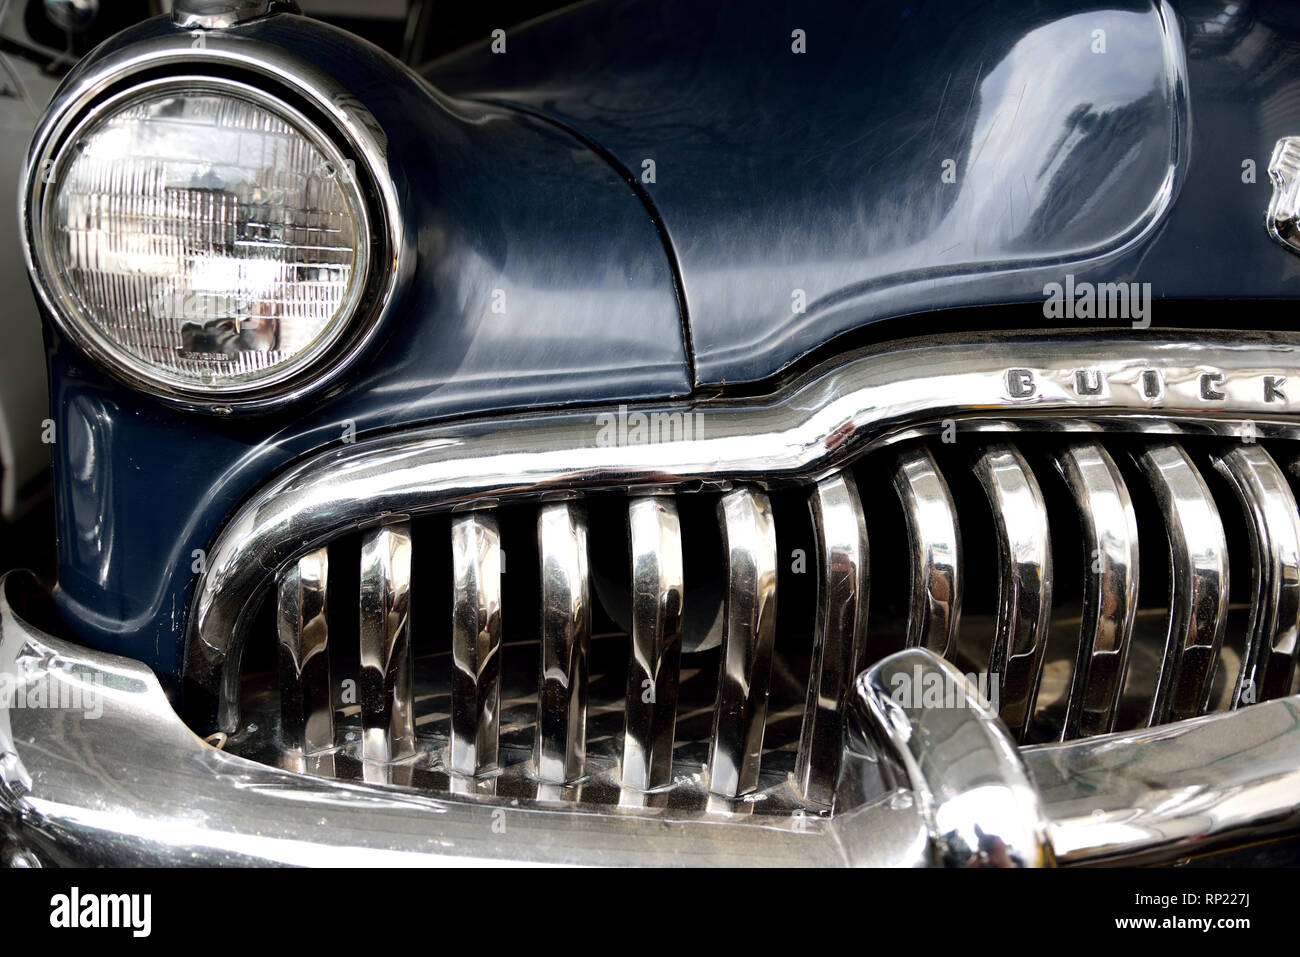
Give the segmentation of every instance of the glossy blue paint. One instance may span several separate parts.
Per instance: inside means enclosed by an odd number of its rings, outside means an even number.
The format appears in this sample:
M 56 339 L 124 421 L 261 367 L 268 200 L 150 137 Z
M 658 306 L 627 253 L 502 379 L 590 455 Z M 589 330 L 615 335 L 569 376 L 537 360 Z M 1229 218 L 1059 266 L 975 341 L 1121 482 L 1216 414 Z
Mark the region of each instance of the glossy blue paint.
M 635 174 L 654 159 L 655 182 L 642 184 L 664 222 L 680 264 L 700 384 L 763 380 L 834 337 L 884 318 L 955 306 L 1041 301 L 1045 284 L 1072 272 L 1081 281 L 1150 281 L 1153 295 L 1166 297 L 1293 296 L 1300 292 L 1297 259 L 1271 245 L 1260 224 L 1269 197 L 1264 168 L 1277 137 L 1297 130 L 1295 4 L 1253 2 L 1164 4 L 1156 2 L 951 2 L 832 4 L 631 0 L 583 5 L 510 32 L 507 55 L 492 55 L 486 42 L 431 66 L 426 73 L 442 90 L 544 114 L 593 140 Z M 1242 161 L 1254 157 L 1257 183 L 1242 183 Z M 806 53 L 796 53 L 794 31 L 802 31 Z
M 1300 293 L 1300 260 L 1266 238 L 1267 159 L 1277 136 L 1300 133 L 1300 21 L 1284 4 L 1184 2 L 1177 17 L 1151 3 L 745 4 L 612 0 L 581 5 L 509 34 L 504 57 L 479 47 L 426 70 L 451 100 L 367 46 L 298 17 L 275 16 L 208 39 L 208 43 L 269 44 L 332 70 L 383 123 L 417 261 L 385 328 L 339 384 L 273 414 L 216 417 L 177 409 L 118 384 L 50 333 L 60 554 L 58 602 L 68 625 L 88 643 L 148 661 L 167 679 L 178 675 L 195 558 L 242 499 L 293 460 L 341 440 L 349 424 L 357 434 L 509 409 L 670 397 L 704 385 L 765 378 L 837 336 L 886 318 L 954 305 L 1041 301 L 1043 283 L 1063 278 L 1151 281 L 1156 297 L 1293 296 Z M 174 28 L 159 19 L 110 41 L 96 58 Z M 1177 325 L 1176 307 L 1158 303 L 1155 325 Z M 916 320 L 910 334 L 945 328 L 939 315 Z M 790 32 L 806 30 L 808 53 L 792 54 Z M 506 290 L 507 314 L 491 313 L 492 290 Z M 1092 29 L 1106 30 L 1106 54 L 1091 53 Z M 807 312 L 791 312 L 792 290 L 805 290 Z M 1256 183 L 1242 183 L 1242 160 L 1256 161 Z M 655 182 L 641 182 L 642 159 L 655 159 Z M 955 182 L 941 181 L 946 158 L 955 159 Z M 684 344 L 682 300 L 696 348 Z
M 389 163 L 418 260 L 375 340 L 340 383 L 271 414 L 218 416 L 181 410 L 120 385 L 56 338 L 50 366 L 55 420 L 63 440 L 55 445 L 56 504 L 60 531 L 58 605 L 81 638 L 96 646 L 142 658 L 167 675 L 180 673 L 182 623 L 194 580 L 194 552 L 209 547 L 225 515 L 275 471 L 308 452 L 356 435 L 418 422 L 511 409 L 686 395 L 690 385 L 680 310 L 664 242 L 637 196 L 606 161 L 555 125 L 499 108 L 449 102 L 378 51 L 317 22 L 285 15 L 205 38 L 208 46 L 272 44 L 304 62 L 326 63 L 379 120 L 389 138 Z M 101 56 L 172 29 L 166 21 L 151 21 L 100 51 Z

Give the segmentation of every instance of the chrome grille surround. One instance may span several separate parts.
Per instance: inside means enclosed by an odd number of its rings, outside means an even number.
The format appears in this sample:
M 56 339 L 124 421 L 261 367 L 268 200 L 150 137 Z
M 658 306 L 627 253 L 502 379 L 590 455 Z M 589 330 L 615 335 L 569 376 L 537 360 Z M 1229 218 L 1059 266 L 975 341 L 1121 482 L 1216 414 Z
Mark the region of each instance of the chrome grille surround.
M 670 699 L 675 689 L 681 590 L 671 552 L 681 546 L 671 490 L 720 489 L 719 516 L 731 562 L 722 670 L 706 777 L 710 810 L 735 815 L 734 799 L 758 788 L 777 561 L 765 488 L 807 486 L 822 563 L 812 668 L 791 796 L 769 808 L 783 814 L 849 813 L 863 800 L 835 793 L 842 761 L 850 778 L 862 769 L 841 742 L 849 679 L 861 663 L 867 541 L 849 462 L 898 442 L 895 484 L 904 507 L 913 564 L 907 645 L 951 652 L 961 609 L 960 533 L 943 475 L 915 439 L 953 424 L 980 433 L 1040 430 L 1066 433 L 1053 461 L 1076 503 L 1083 536 L 1099 559 L 1087 577 L 1079 644 L 1062 737 L 1103 734 L 1113 728 L 1137 604 L 1136 526 L 1124 482 L 1104 445 L 1088 437 L 1110 432 L 1154 434 L 1136 460 L 1153 487 L 1170 531 L 1172 600 L 1166 649 L 1147 724 L 1203 712 L 1227 603 L 1226 551 L 1204 520 L 1215 508 L 1172 434 L 1235 437 L 1213 464 L 1239 490 L 1256 543 L 1257 601 L 1241 683 L 1269 673 L 1266 698 L 1295 691 L 1290 525 L 1300 521 L 1281 472 L 1254 439 L 1297 438 L 1281 386 L 1300 371 L 1300 345 L 1281 337 L 1227 343 L 1214 337 L 1124 337 L 1099 360 L 1095 338 L 1025 336 L 978 344 L 935 341 L 857 355 L 807 375 L 774 399 L 709 403 L 644 411 L 696 416 L 702 436 L 609 448 L 597 442 L 597 412 L 576 412 L 440 428 L 377 439 L 311 459 L 261 491 L 236 517 L 214 549 L 191 616 L 189 672 L 220 702 L 220 727 L 238 729 L 239 650 L 255 594 L 342 531 L 380 521 L 366 539 L 392 534 L 406 516 L 439 509 L 479 509 L 455 514 L 453 529 L 489 521 L 493 506 L 518 499 L 538 501 L 544 589 L 543 674 L 530 798 L 583 803 L 585 736 L 586 643 L 590 630 L 582 507 L 572 496 L 603 487 L 653 493 L 628 500 L 653 548 L 633 551 L 636 581 L 648 587 L 634 620 L 619 801 L 639 807 L 671 806 L 634 796 L 665 786 L 664 724 L 671 753 L 672 723 L 637 710 L 635 690 L 645 684 Z M 988 434 L 971 465 L 988 499 L 1003 549 L 993 665 L 1003 678 L 1001 717 L 1010 741 L 1023 740 L 1040 686 L 1051 603 L 1051 537 L 1038 478 L 1011 440 Z M 456 674 L 481 676 L 474 658 L 492 659 L 490 598 L 465 594 L 477 632 L 457 624 Z M 453 793 L 509 795 L 482 780 L 491 762 L 450 766 L 469 781 L 446 786 Z M 452 704 L 480 745 L 498 717 L 466 692 L 472 706 Z M 389 752 L 382 782 L 409 785 L 411 777 L 395 777 Z M 463 574 L 456 572 L 459 617 Z

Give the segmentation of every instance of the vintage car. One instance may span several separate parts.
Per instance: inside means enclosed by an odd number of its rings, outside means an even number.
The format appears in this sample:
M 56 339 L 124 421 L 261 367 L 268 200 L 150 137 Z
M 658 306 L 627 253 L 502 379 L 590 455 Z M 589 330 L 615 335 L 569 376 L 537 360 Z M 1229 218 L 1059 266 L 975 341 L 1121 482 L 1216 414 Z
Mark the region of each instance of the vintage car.
M 59 562 L 52 592 L 19 570 L 0 581 L 0 851 L 9 865 L 413 863 L 1002 865 L 1300 861 L 1300 412 L 1300 341 L 1291 309 L 1300 287 L 1300 5 L 1262 0 L 853 3 L 594 0 L 493 28 L 456 53 L 399 58 L 278 0 L 175 0 L 171 12 L 133 25 L 91 51 L 65 79 L 35 131 L 20 192 L 20 240 L 45 326 Z

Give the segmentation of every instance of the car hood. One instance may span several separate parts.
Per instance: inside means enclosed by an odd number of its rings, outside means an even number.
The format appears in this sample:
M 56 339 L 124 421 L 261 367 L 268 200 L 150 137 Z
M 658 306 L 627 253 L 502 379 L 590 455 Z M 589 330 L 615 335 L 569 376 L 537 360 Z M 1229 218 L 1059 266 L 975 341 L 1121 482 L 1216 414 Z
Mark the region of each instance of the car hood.
M 511 105 L 565 126 L 600 150 L 648 197 L 672 246 L 692 337 L 698 385 L 762 379 L 831 338 L 879 319 L 949 306 L 1042 299 L 1044 285 L 1070 272 L 1114 279 L 1138 278 L 1141 256 L 1160 228 L 1185 177 L 1190 123 L 1182 26 L 1170 6 L 1161 3 L 959 4 L 697 4 L 684 0 L 583 3 L 519 28 L 435 63 L 425 73 L 445 93 Z

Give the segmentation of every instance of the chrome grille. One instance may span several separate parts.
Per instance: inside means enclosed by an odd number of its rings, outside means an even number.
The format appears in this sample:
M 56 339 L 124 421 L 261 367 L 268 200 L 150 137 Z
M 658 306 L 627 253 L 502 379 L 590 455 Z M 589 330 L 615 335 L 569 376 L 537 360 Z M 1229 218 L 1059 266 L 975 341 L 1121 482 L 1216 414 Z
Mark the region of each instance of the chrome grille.
M 1282 466 L 1297 456 L 1290 442 L 978 432 L 954 442 L 908 440 L 861 457 L 813 485 L 771 492 L 749 485 L 684 493 L 603 493 L 534 505 L 486 506 L 433 519 L 392 516 L 353 536 L 348 559 L 338 544 L 306 554 L 281 573 L 278 583 L 278 707 L 269 682 L 249 677 L 250 718 L 228 747 L 263 760 L 337 776 L 439 790 L 591 805 L 658 806 L 774 815 L 827 812 L 834 800 L 844 747 L 845 698 L 854 675 L 900 647 L 927 647 L 971 673 L 991 675 L 1001 718 L 1021 744 L 1038 744 L 1161 724 L 1293 692 L 1300 571 L 1300 513 Z M 327 616 L 329 570 L 343 560 L 357 566 L 356 627 Z M 359 646 L 356 706 L 340 698 L 341 669 L 327 658 L 342 642 Z M 719 608 L 687 587 L 687 565 L 716 567 L 725 597 Z M 1237 551 L 1241 583 L 1235 631 L 1230 630 L 1229 555 Z M 440 582 L 412 571 L 422 549 L 441 550 Z M 714 620 L 715 651 L 707 637 L 683 651 L 683 632 L 706 633 Z M 532 528 L 536 553 L 502 546 Z M 774 672 L 788 688 L 769 705 Z
M 556 801 L 567 810 L 663 809 L 787 829 L 876 805 L 890 790 L 871 751 L 843 745 L 847 678 L 884 659 L 877 679 L 919 661 L 927 674 L 972 675 L 1000 707 L 999 734 L 1028 748 L 1024 760 L 1046 768 L 1111 727 L 1121 732 L 1096 744 L 1167 740 L 1141 728 L 1275 697 L 1295 687 L 1299 520 L 1291 487 L 1299 428 L 1278 384 L 1300 376 L 1300 344 L 1241 337 L 1148 335 L 1120 337 L 1109 351 L 1087 336 L 1008 336 L 901 343 L 840 358 L 764 397 L 637 408 L 639 418 L 689 421 L 698 431 L 609 443 L 604 410 L 572 410 L 395 432 L 317 454 L 274 478 L 238 510 L 213 546 L 188 619 L 185 708 L 194 731 L 225 731 L 238 754 L 322 775 L 516 803 Z M 330 705 L 319 691 L 328 660 Z

